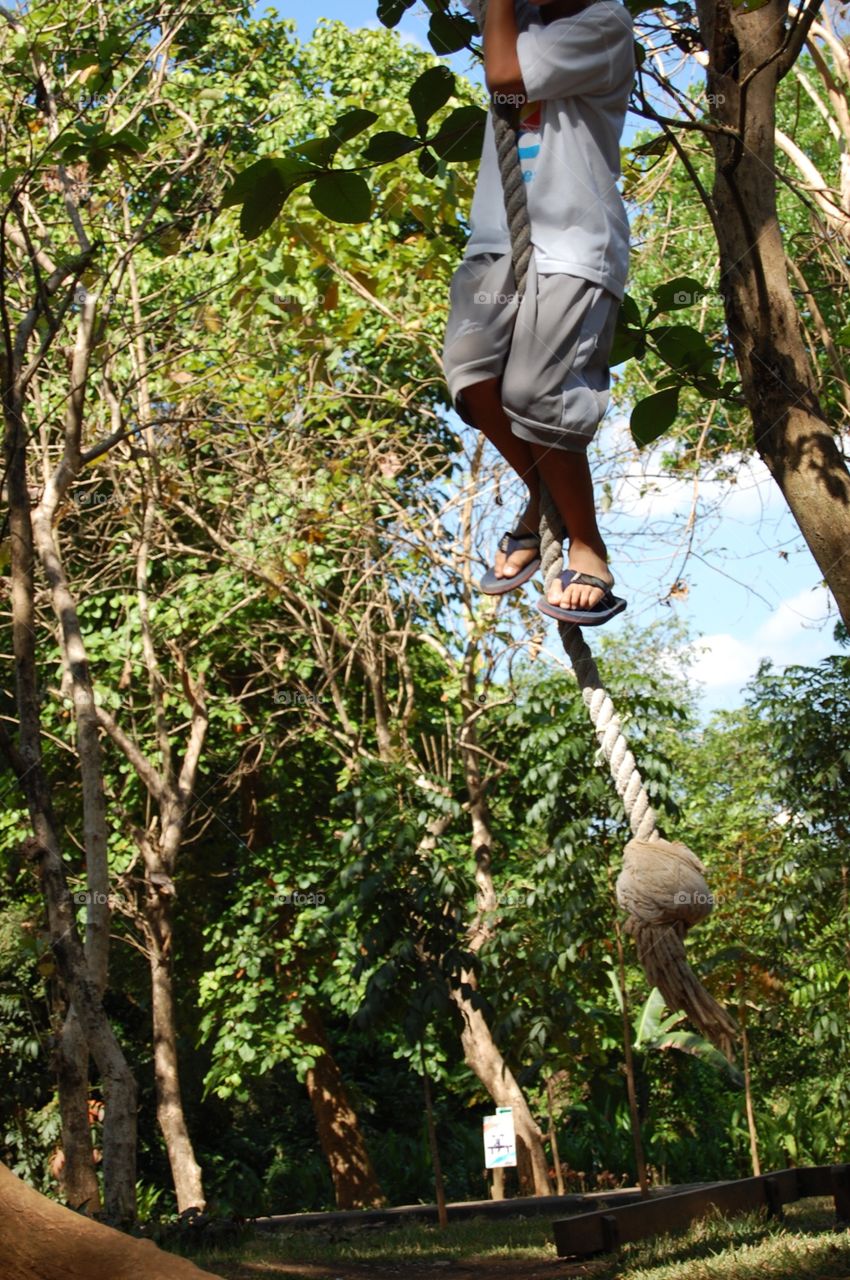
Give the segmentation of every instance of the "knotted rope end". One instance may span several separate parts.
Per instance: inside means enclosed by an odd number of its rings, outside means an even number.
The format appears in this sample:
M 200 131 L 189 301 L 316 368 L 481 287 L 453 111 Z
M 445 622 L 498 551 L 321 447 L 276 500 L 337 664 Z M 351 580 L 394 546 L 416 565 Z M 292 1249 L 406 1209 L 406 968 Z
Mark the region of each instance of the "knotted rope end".
M 625 930 L 634 938 L 639 959 L 651 985 L 658 986 L 670 1010 L 682 1010 L 705 1036 L 732 1062 L 738 1027 L 725 1009 L 706 990 L 688 963 L 684 946 L 684 938 L 688 929 L 711 913 L 714 903 L 705 878 L 705 868 L 697 856 L 683 844 L 667 841 L 659 837 L 653 840 L 632 839 L 626 846 L 622 868 L 616 887 L 618 904 L 629 914 Z

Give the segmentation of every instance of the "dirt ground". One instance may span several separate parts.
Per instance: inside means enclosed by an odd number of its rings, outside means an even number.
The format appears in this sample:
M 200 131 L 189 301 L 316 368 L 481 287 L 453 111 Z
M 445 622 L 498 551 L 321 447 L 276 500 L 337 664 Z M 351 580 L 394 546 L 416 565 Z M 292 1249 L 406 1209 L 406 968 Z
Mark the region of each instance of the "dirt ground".
M 599 1272 L 598 1264 L 588 1263 L 570 1264 L 557 1259 L 541 1261 L 530 1259 L 501 1260 L 489 1257 L 480 1259 L 470 1258 L 460 1262 L 422 1262 L 384 1263 L 380 1262 L 333 1264 L 255 1263 L 221 1264 L 209 1268 L 229 1280 L 341 1280 L 572 1280 L 579 1277 L 592 1277 Z

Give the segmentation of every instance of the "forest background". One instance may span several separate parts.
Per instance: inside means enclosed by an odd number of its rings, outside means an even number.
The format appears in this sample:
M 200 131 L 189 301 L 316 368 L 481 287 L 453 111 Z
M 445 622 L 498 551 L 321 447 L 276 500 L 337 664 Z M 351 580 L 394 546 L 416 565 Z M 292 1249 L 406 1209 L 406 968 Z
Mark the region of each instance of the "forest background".
M 231 4 L 62 7 L 43 3 L 3 19 L 3 296 L 7 522 L 3 530 L 4 652 L 16 665 L 3 687 L 4 812 L 0 820 L 0 1130 L 5 1163 L 47 1194 L 130 1217 L 128 1178 L 141 1216 L 207 1203 L 241 1214 L 432 1198 L 432 1170 L 421 1098 L 428 1075 L 449 1197 L 483 1196 L 481 1116 L 510 1102 L 521 1125 L 521 1188 L 608 1186 L 637 1174 L 624 1079 L 623 992 L 629 997 L 643 1144 L 653 1178 L 684 1181 L 846 1158 L 850 908 L 846 843 L 849 665 L 838 623 L 832 653 L 816 664 L 758 671 L 736 707 L 706 719 L 693 676 L 693 637 L 676 617 L 707 516 L 700 495 L 723 499 L 755 464 L 718 287 L 718 249 L 691 176 L 710 172 L 709 142 L 698 130 L 659 128 L 660 98 L 652 91 L 623 160 L 636 252 L 615 417 L 593 459 L 613 542 L 635 561 L 661 543 L 676 572 L 655 580 L 656 612 L 599 639 L 606 671 L 666 833 L 687 843 L 709 864 L 717 909 L 690 944 L 695 965 L 745 1029 L 745 1071 L 730 1068 L 652 998 L 637 967 L 620 968 L 613 884 L 627 832 L 569 671 L 526 596 L 492 605 L 473 588 L 515 495 L 492 458 L 449 412 L 438 360 L 449 278 L 463 251 L 482 89 L 394 31 L 324 23 L 303 43 L 287 19 Z M 840 443 L 850 402 L 841 356 L 845 341 L 847 62 L 839 11 L 819 25 L 779 92 L 781 221 L 806 342 Z M 642 40 L 664 90 L 703 108 L 684 5 L 644 17 Z M 649 497 L 654 483 L 689 488 L 684 533 L 661 524 Z M 28 616 L 15 530 L 24 505 L 31 514 L 34 576 Z M 634 405 L 660 391 L 677 408 L 656 437 Z M 622 493 L 642 486 L 638 525 L 616 526 Z M 436 31 L 441 50 L 474 36 L 454 20 Z M 778 558 L 802 551 L 761 531 Z M 104 1109 L 124 1125 L 106 1134 Z

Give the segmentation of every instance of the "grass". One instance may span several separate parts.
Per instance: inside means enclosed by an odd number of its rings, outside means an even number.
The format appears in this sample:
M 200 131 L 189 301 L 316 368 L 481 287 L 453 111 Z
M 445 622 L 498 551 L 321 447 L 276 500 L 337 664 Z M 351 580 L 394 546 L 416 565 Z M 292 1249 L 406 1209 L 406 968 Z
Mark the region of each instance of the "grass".
M 624 1246 L 619 1254 L 590 1259 L 582 1263 L 558 1262 L 549 1218 L 504 1220 L 479 1218 L 450 1224 L 446 1231 L 427 1225 L 257 1234 L 233 1247 L 192 1254 L 198 1265 L 229 1280 L 260 1276 L 273 1280 L 326 1274 L 329 1280 L 347 1280 L 355 1276 L 442 1276 L 446 1279 L 537 1276 L 541 1269 L 553 1279 L 584 1276 L 591 1280 L 850 1280 L 850 1230 L 834 1232 L 832 1202 L 811 1200 L 787 1206 L 784 1223 L 756 1213 L 728 1219 L 713 1216 L 695 1224 L 688 1232 Z

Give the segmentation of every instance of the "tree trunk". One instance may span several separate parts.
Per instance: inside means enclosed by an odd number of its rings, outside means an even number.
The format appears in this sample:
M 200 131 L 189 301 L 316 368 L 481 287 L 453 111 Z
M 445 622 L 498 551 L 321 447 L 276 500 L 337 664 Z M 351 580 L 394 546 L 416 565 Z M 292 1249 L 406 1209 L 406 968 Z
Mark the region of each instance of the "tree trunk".
M 776 209 L 775 144 L 775 104 L 777 85 L 798 56 L 802 29 L 786 50 L 788 0 L 773 0 L 752 12 L 733 5 L 732 0 L 698 0 L 699 29 L 710 58 L 707 73 L 707 92 L 714 119 L 729 130 L 744 130 L 739 140 L 721 132 L 711 134 L 716 166 L 713 200 L 721 266 L 721 286 L 727 322 L 753 424 L 755 446 L 779 486 L 830 589 L 845 623 L 850 626 L 850 476 L 818 399 L 816 375 L 808 357 L 787 273 L 785 249 Z
M 527 1170 L 533 1193 L 539 1195 L 550 1195 L 548 1171 L 541 1131 L 534 1120 L 523 1093 L 497 1048 L 483 1014 L 458 989 L 450 993 L 462 1015 L 464 1024 L 461 1036 L 465 1062 L 478 1078 L 497 1106 L 508 1106 L 512 1107 L 517 1139 L 518 1169 L 521 1185 L 523 1181 L 522 1174 Z M 470 982 L 473 975 L 467 974 L 464 981 Z
M 16 705 L 19 722 L 18 748 L 19 780 L 28 808 L 34 836 L 25 849 L 40 874 L 47 911 L 53 958 L 67 995 L 76 1010 L 84 1037 L 101 1073 L 105 1107 L 104 1138 L 105 1211 L 117 1222 L 130 1222 L 135 1215 L 136 1084 L 103 1008 L 100 975 L 90 971 L 77 928 L 74 905 L 68 888 L 48 779 L 41 751 L 40 703 L 35 653 L 34 548 L 26 470 L 26 431 L 21 400 L 15 387 L 3 387 L 11 553 L 13 649 L 15 660 Z
M 420 1041 L 420 1057 L 423 1075 L 423 1089 L 428 1136 L 435 1184 L 435 1192 L 439 1226 L 442 1230 L 448 1226 L 448 1220 L 444 1181 L 431 1094 L 430 1084 L 423 1046 Z
M 619 919 L 615 919 L 615 927 L 618 958 L 619 980 L 622 1002 L 622 1017 L 625 1069 L 630 1119 L 637 1174 L 641 1195 L 645 1198 L 649 1196 L 648 1180 L 637 1099 L 636 1077 L 632 1044 L 632 1029 L 630 1016 L 622 934 Z
M 95 1171 L 89 1114 L 89 1050 L 75 1011 L 72 1005 L 67 1012 L 57 1040 L 54 1062 L 62 1124 L 61 1150 L 62 1162 L 59 1178 L 64 1199 L 75 1210 L 91 1214 L 98 1212 L 101 1206 L 99 1186 Z
M 547 1079 L 547 1093 L 549 1124 L 549 1139 L 556 1183 L 556 1193 L 560 1196 L 565 1194 L 563 1175 L 557 1139 L 557 1129 L 555 1117 L 555 1094 L 552 1075 Z
M 135 1216 L 136 1133 L 136 1086 L 134 1078 L 107 1018 L 98 986 L 88 975 L 85 956 L 76 928 L 76 922 L 55 832 L 45 820 L 44 812 L 36 812 L 32 818 L 36 836 L 27 846 L 30 856 L 38 860 L 48 912 L 52 949 L 60 977 L 71 998 L 92 1056 L 99 1070 L 104 1097 L 103 1165 L 106 1215 L 117 1224 L 129 1224 Z
M 0 1164 L 0 1253 L 3 1259 L 4 1280 L 117 1280 L 215 1280 L 210 1273 L 201 1270 L 190 1261 L 161 1251 L 151 1242 L 134 1238 L 71 1211 L 40 1195 Z
M 478 762 L 476 672 L 480 645 L 469 620 L 474 616 L 470 566 L 472 562 L 472 491 L 471 487 L 460 518 L 465 552 L 463 576 L 468 638 L 460 673 L 464 713 L 459 742 L 469 806 L 473 854 L 476 862 L 476 913 L 467 930 L 469 950 L 476 953 L 486 944 L 494 927 L 497 898 L 492 876 L 490 820 Z M 484 1016 L 463 993 L 463 988 L 476 986 L 475 974 L 463 970 L 460 984 L 449 991 L 463 1018 L 461 1041 L 466 1063 L 498 1106 L 512 1107 L 517 1140 L 518 1178 L 522 1189 L 542 1196 L 551 1193 L 542 1134 L 533 1118 L 524 1095 L 500 1053 Z M 433 848 L 451 819 L 433 819 L 419 845 L 419 853 Z M 477 472 L 483 446 L 483 436 L 477 446 L 473 475 Z M 493 1190 L 494 1197 L 503 1184 L 494 1177 Z
M 740 994 L 738 1010 L 741 1033 L 746 1114 L 750 1146 L 752 1176 L 760 1176 L 761 1172 L 757 1132 L 752 1093 L 751 1064 L 747 1023 L 747 1004 L 743 972 L 738 973 L 738 987 Z
M 497 1106 L 512 1106 L 517 1139 L 517 1175 L 521 1194 L 549 1195 L 551 1191 L 542 1133 L 533 1118 L 522 1091 L 502 1058 L 483 1015 L 458 988 L 450 992 L 463 1017 L 464 1027 L 461 1037 L 465 1060 L 487 1090 Z M 495 928 L 498 900 L 492 875 L 492 837 L 490 816 L 479 766 L 476 689 L 476 660 L 479 648 L 477 640 L 467 645 L 461 672 L 464 714 L 460 744 L 470 815 L 473 853 L 476 866 L 476 914 L 468 929 L 468 945 L 471 952 L 477 953 L 485 946 Z M 464 512 L 464 529 L 469 543 L 470 501 Z M 476 985 L 475 974 L 467 972 L 462 974 L 462 984 Z
M 165 706 L 165 686 L 159 666 L 150 619 L 148 593 L 149 545 L 155 534 L 156 506 L 150 498 L 144 508 L 143 531 L 137 555 L 136 582 L 143 653 L 147 669 L 161 759 L 161 773 L 152 772 L 136 746 L 125 742 L 125 751 L 159 806 L 160 832 L 158 840 L 152 833 L 136 833 L 145 866 L 145 887 L 142 908 L 143 926 L 151 970 L 154 1065 L 158 1121 L 167 1150 L 179 1211 L 206 1206 L 201 1169 L 196 1160 L 185 1117 L 180 1085 L 173 991 L 173 909 L 176 868 L 208 724 L 202 676 L 194 686 L 185 665 L 182 670 L 184 690 L 192 711 L 185 752 L 179 774 L 175 774 Z
M 351 1104 L 340 1071 L 330 1051 L 330 1047 L 317 1010 L 308 1005 L 304 1012 L 305 1021 L 299 1036 L 305 1046 L 318 1046 L 315 1065 L 307 1071 L 306 1086 L 316 1122 L 320 1144 L 329 1166 L 333 1182 L 337 1207 L 341 1209 L 356 1209 L 383 1205 L 385 1200 L 375 1174 L 360 1128 L 357 1115 Z
M 179 1212 L 192 1208 L 204 1209 L 205 1202 L 201 1170 L 195 1157 L 185 1118 L 180 1085 L 173 993 L 171 894 L 147 882 L 146 888 L 145 917 L 151 973 L 153 1050 L 158 1122 L 166 1145 Z

